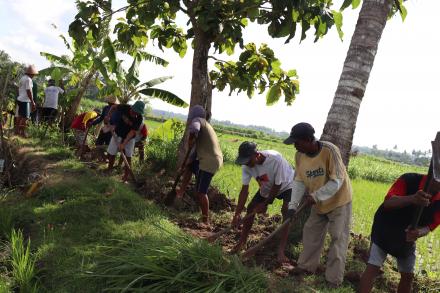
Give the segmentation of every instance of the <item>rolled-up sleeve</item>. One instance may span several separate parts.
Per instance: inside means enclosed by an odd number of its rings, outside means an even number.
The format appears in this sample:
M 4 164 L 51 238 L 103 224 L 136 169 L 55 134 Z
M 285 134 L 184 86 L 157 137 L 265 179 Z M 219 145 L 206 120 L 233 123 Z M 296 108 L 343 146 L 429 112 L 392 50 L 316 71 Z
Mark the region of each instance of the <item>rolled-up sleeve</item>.
M 304 183 L 302 181 L 294 180 L 292 186 L 292 190 L 291 199 L 288 206 L 288 209 L 292 209 L 296 210 L 298 207 L 305 193 L 306 188 Z

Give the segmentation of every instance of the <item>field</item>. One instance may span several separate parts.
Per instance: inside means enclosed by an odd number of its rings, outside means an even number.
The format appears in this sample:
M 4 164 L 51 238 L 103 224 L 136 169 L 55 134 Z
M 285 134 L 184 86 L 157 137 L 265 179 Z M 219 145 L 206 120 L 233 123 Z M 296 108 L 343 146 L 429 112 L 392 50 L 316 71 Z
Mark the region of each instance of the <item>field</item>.
M 374 214 L 381 203 L 392 182 L 402 174 L 407 172 L 426 173 L 427 168 L 393 162 L 385 159 L 361 155 L 351 158 L 349 169 L 349 174 L 352 181 L 353 191 L 353 233 L 369 236 Z M 280 140 L 271 140 L 243 137 L 238 134 L 223 133 L 218 130 L 218 135 L 224 156 L 225 164 L 213 179 L 213 184 L 232 199 L 237 200 L 241 185 L 241 168 L 233 163 L 238 151 L 239 144 L 246 140 L 255 141 L 261 150 L 270 149 L 278 151 L 294 166 L 294 147 L 283 144 Z M 435 275 L 440 275 L 440 228 L 418 241 L 417 268 L 421 273 L 430 272 Z M 279 213 L 281 202 L 277 200 L 268 210 L 269 214 Z M 258 189 L 256 182 L 252 180 L 248 201 Z M 159 125 L 157 121 L 148 120 L 147 124 L 152 130 Z

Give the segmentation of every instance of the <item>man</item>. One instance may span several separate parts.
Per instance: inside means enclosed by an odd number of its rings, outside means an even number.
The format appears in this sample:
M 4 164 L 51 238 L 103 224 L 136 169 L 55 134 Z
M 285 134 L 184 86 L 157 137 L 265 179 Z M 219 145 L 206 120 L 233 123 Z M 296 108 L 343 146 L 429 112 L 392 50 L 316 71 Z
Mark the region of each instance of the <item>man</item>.
M 93 121 L 92 126 L 100 125 L 99 124 L 104 121 L 104 126 L 100 130 L 97 139 L 95 143 L 96 146 L 99 151 L 99 156 L 101 161 L 105 161 L 105 149 L 109 144 L 112 137 L 112 131 L 114 131 L 114 126 L 111 122 L 110 119 L 106 119 L 110 110 L 113 105 L 119 104 L 118 99 L 114 96 L 107 96 L 104 101 L 107 102 L 107 105 L 103 107 L 100 115 Z
M 255 217 L 255 213 L 265 213 L 268 205 L 273 203 L 275 198 L 283 200 L 281 212 L 285 221 L 286 214 L 291 197 L 294 172 L 292 168 L 287 161 L 283 158 L 281 154 L 274 150 L 258 151 L 256 143 L 245 141 L 239 146 L 239 153 L 235 163 L 242 165 L 242 185 L 235 213 L 231 226 L 237 226 L 240 220 L 240 215 L 248 198 L 249 189 L 249 185 L 251 178 L 255 178 L 259 185 L 259 189 L 247 207 L 246 216 L 253 214 L 243 222 L 243 226 L 239 241 L 231 252 L 238 252 L 246 242 Z M 282 232 L 278 252 L 278 260 L 281 265 L 290 262 L 284 253 L 288 235 L 289 228 L 287 225 Z
M 289 204 L 289 216 L 293 215 L 305 192 L 305 202 L 312 205 L 310 215 L 303 229 L 303 250 L 300 255 L 295 273 L 314 273 L 320 262 L 320 255 L 324 244 L 325 236 L 328 230 L 331 237 L 325 276 L 329 286 L 333 288 L 340 286 L 343 280 L 348 245 L 352 211 L 352 191 L 350 181 L 341 157 L 339 149 L 334 145 L 328 142 L 316 140 L 314 136 L 315 131 L 309 123 L 298 123 L 292 129 L 290 135 L 283 143 L 288 144 L 294 144 L 297 151 L 295 158 L 296 169 L 291 202 Z
M 29 119 L 31 110 L 34 111 L 36 110 L 36 104 L 33 98 L 32 90 L 33 86 L 32 78 L 38 73 L 34 65 L 31 65 L 26 68 L 25 75 L 20 79 L 18 87 L 19 89 L 19 94 L 17 98 L 17 120 L 15 132 L 16 134 L 24 137 L 27 120 Z
M 86 138 L 86 133 L 88 128 L 91 127 L 93 120 L 97 117 L 99 113 L 99 109 L 95 109 L 92 111 L 90 111 L 82 113 L 76 116 L 75 117 L 71 124 L 71 129 L 73 130 L 75 139 L 75 143 L 78 150 L 79 150 L 83 147 L 83 143 L 84 143 L 84 147 L 88 150 L 87 142 L 84 142 L 85 136 Z
M 60 80 L 60 83 L 61 87 L 56 86 L 55 84 L 55 80 L 51 78 L 48 82 L 48 86 L 45 90 L 45 98 L 42 111 L 43 121 L 48 122 L 46 123 L 52 124 L 54 121 L 57 115 L 58 111 L 57 112 L 59 94 L 63 94 L 64 92 L 63 86 Z
M 187 149 L 191 151 L 195 145 L 195 150 L 186 166 L 183 166 L 184 172 L 181 186 L 176 191 L 177 197 L 182 197 L 193 174 L 196 176 L 196 190 L 202 215 L 202 223 L 209 224 L 209 200 L 207 194 L 209 186 L 214 175 L 223 164 L 223 155 L 221 151 L 217 136 L 213 128 L 206 119 L 206 113 L 203 107 L 199 105 L 191 107 L 188 115 L 189 127 L 189 136 L 187 144 Z
M 401 175 L 394 183 L 388 192 L 383 203 L 376 212 L 372 228 L 370 255 L 367 266 L 361 278 L 359 293 L 366 293 L 371 291 L 375 277 L 380 273 L 380 270 L 388 254 L 396 257 L 398 269 L 401 275 L 397 293 L 407 293 L 412 292 L 412 286 L 414 275 L 416 240 L 421 237 L 425 236 L 436 228 L 440 223 L 440 193 L 438 188 L 431 184 L 427 193 L 422 190 L 428 180 L 430 180 L 427 175 L 411 173 Z M 413 217 L 417 207 L 425 207 L 422 215 L 417 229 L 409 229 Z
M 145 106 L 144 102 L 137 100 L 132 106 L 128 105 L 113 105 L 107 114 L 106 121 L 110 121 L 114 112 L 116 118 L 114 122 L 115 127 L 114 134 L 110 141 L 107 151 L 109 155 L 109 161 L 108 170 L 112 170 L 114 166 L 115 157 L 118 151 L 124 152 L 128 162 L 131 167 L 131 160 L 134 150 L 136 132 L 139 128 L 143 120 L 144 110 Z M 129 173 L 129 169 L 125 165 L 123 180 L 124 182 L 128 181 Z

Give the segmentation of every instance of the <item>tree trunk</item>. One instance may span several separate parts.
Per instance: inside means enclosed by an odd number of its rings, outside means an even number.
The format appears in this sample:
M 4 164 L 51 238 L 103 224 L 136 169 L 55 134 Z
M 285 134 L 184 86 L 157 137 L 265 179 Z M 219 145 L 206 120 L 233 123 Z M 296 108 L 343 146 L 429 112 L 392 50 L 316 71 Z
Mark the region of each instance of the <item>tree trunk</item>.
M 340 148 L 343 161 L 348 166 L 355 128 L 361 102 L 365 92 L 370 73 L 372 69 L 379 42 L 392 6 L 393 0 L 364 0 L 345 61 L 334 99 L 325 124 L 321 140 L 330 141 Z
M 191 97 L 190 102 L 190 107 L 196 105 L 200 105 L 204 107 L 207 113 L 211 113 L 212 97 L 212 85 L 209 77 L 208 62 L 208 54 L 211 46 L 211 42 L 204 32 L 199 29 L 195 29 L 194 46 L 194 51 L 192 67 Z M 179 146 L 178 163 L 180 165 L 186 152 L 186 146 L 187 132 L 189 121 L 187 121 L 183 138 Z
M 92 70 L 86 75 L 86 76 L 82 83 L 81 87 L 71 104 L 64 118 L 64 128 L 65 130 L 69 129 L 79 107 L 81 100 L 85 93 L 96 71 Z

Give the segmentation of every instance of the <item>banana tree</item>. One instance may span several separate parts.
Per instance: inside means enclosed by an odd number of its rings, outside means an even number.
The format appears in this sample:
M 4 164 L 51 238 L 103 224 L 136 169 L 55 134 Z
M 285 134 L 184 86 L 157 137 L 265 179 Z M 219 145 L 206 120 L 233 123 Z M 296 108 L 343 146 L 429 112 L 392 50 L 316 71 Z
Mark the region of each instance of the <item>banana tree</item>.
M 117 61 L 116 68 L 113 73 L 109 73 L 105 66 L 99 69 L 104 79 L 104 83 L 99 86 L 101 96 L 110 95 L 114 95 L 118 97 L 121 103 L 127 103 L 131 100 L 143 99 L 148 101 L 151 98 L 156 98 L 164 101 L 170 104 L 181 107 L 188 107 L 187 103 L 176 95 L 163 89 L 156 88 L 154 87 L 172 78 L 172 76 L 166 76 L 155 78 L 146 82 L 141 82 L 139 79 L 139 65 L 142 60 L 148 60 L 165 66 L 168 64 L 165 60 L 140 50 L 134 57 L 130 68 L 126 71 L 122 66 L 122 61 Z

